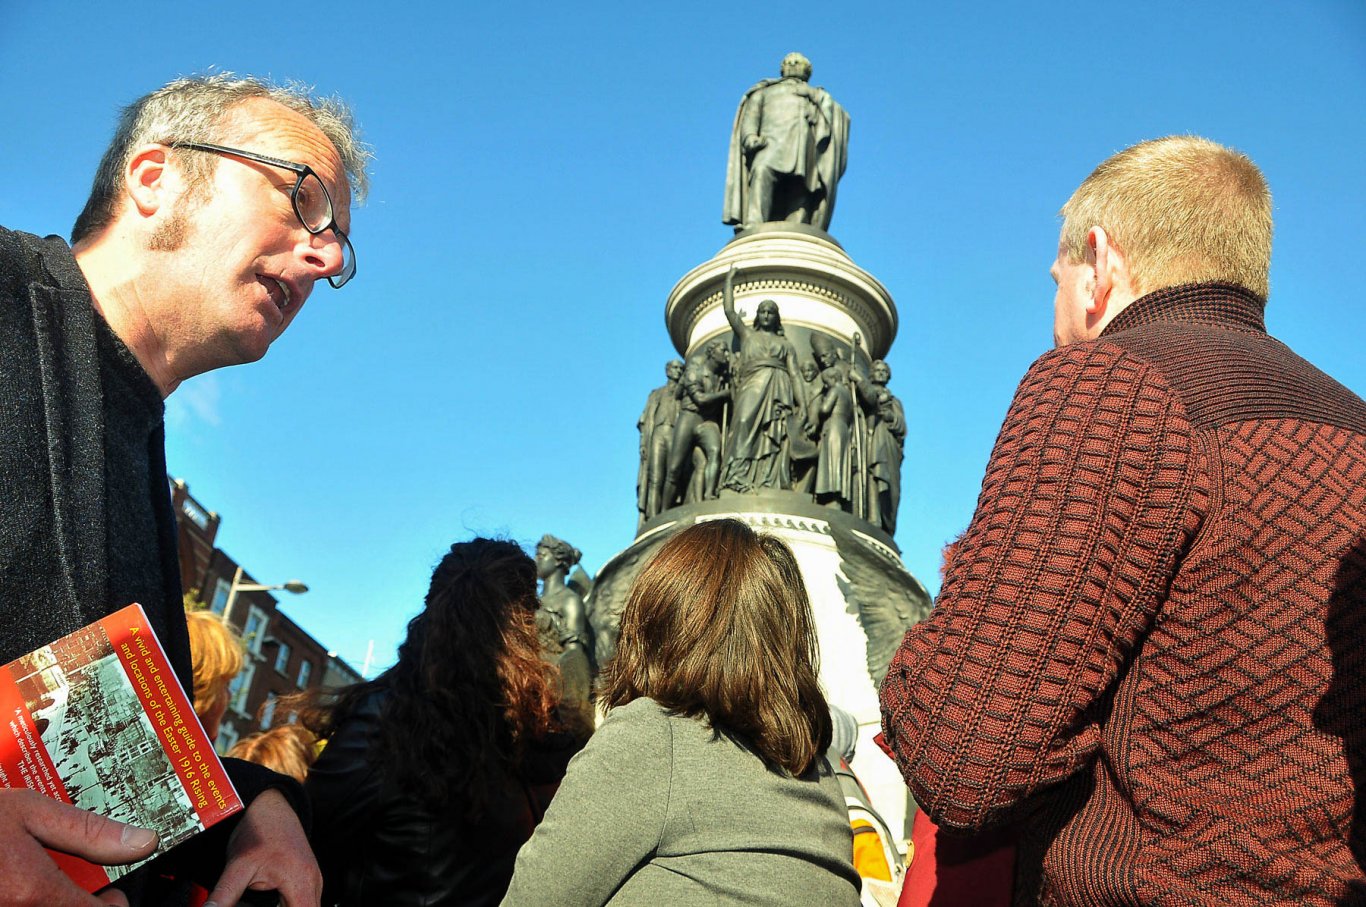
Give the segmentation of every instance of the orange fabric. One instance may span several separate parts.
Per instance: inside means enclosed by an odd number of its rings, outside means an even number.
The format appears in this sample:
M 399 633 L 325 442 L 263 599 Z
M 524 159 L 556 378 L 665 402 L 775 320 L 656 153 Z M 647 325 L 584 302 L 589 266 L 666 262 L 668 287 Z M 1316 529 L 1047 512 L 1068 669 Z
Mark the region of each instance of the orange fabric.
M 875 827 L 868 820 L 856 819 L 851 822 L 853 833 L 853 863 L 861 877 L 891 881 L 892 875 L 885 854 L 883 844 Z

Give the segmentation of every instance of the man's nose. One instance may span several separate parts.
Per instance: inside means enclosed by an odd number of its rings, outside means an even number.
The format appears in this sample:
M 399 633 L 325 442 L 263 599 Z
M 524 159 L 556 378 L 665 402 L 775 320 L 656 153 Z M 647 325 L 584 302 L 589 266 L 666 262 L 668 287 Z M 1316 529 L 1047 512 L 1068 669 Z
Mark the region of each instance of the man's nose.
M 319 234 L 308 234 L 307 240 L 298 247 L 297 252 L 310 274 L 316 279 L 322 279 L 340 274 L 344 267 L 345 245 L 335 229 L 328 229 Z

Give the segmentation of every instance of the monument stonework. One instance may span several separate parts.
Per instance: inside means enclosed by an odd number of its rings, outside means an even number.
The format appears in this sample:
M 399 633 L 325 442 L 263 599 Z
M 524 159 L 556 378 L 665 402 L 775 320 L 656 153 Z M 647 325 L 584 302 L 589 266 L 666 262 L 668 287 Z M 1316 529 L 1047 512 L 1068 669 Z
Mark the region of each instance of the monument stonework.
M 907 436 L 906 415 L 884 360 L 897 334 L 898 312 L 888 289 L 856 263 L 829 232 L 837 186 L 847 163 L 850 117 L 828 92 L 810 85 L 811 64 L 798 53 L 783 58 L 779 79 L 762 80 L 743 95 L 732 131 L 722 218 L 736 233 L 716 254 L 677 280 L 664 305 L 671 343 L 682 357 L 681 376 L 652 392 L 644 383 L 637 538 L 599 570 L 587 601 L 600 664 L 610 658 L 627 592 L 638 571 L 670 535 L 698 521 L 734 516 L 789 543 L 796 555 L 812 601 L 821 651 L 821 681 L 830 701 L 855 715 L 861 733 L 854 768 L 893 829 L 906 817 L 908 797 L 895 765 L 871 742 L 881 723 L 876 690 L 905 631 L 929 612 L 930 596 L 902 562 L 893 537 L 902 505 L 901 458 Z M 660 395 L 671 391 L 676 407 L 663 406 Z M 654 418 L 664 408 L 674 419 Z M 656 436 L 671 431 L 667 446 Z

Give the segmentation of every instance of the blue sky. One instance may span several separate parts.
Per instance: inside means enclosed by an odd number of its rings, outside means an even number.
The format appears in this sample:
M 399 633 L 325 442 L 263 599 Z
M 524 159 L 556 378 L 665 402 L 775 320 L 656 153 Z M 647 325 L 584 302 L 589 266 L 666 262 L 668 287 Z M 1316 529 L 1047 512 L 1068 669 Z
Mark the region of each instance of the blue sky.
M 120 4 L 2 0 L 0 21 L 0 225 L 67 235 L 120 106 L 176 75 L 214 68 L 311 83 L 350 100 L 376 157 L 371 198 L 352 218 L 359 277 L 341 292 L 322 287 L 264 361 L 191 380 L 168 400 L 169 469 L 224 518 L 218 543 L 266 583 L 298 576 L 313 589 L 282 604 L 301 625 L 359 667 L 373 639 L 377 668 L 388 664 L 444 547 L 471 534 L 501 534 L 529 544 L 548 531 L 579 545 L 590 573 L 632 541 L 637 415 L 671 356 L 662 310 L 672 284 L 728 241 L 720 216 L 729 125 L 742 92 L 798 49 L 851 116 L 850 162 L 830 231 L 857 262 L 887 285 L 900 309 L 900 333 L 888 359 L 910 422 L 898 543 L 911 570 L 935 589 L 940 548 L 969 522 L 990 447 L 1021 374 L 1049 345 L 1057 208 L 1097 162 L 1142 139 L 1191 131 L 1242 149 L 1264 168 L 1275 196 L 1277 229 L 1268 322 L 1272 332 L 1359 394 L 1366 394 L 1366 316 L 1358 283 L 1366 240 L 1366 5 L 1354 0 L 1287 2 L 1166 2 L 1090 7 L 1019 3 L 757 4 L 506 4 L 340 2 L 302 9 L 275 4 L 185 5 L 138 14 Z

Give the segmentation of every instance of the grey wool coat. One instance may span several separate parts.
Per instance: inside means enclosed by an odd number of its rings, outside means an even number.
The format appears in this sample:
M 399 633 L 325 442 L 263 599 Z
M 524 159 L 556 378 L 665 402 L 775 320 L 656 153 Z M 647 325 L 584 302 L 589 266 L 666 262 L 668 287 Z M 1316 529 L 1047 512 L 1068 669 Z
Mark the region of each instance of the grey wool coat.
M 696 719 L 673 714 L 644 697 L 612 711 L 584 749 L 570 763 L 566 777 L 535 834 L 519 853 L 504 907 L 556 904 L 565 907 L 649 905 L 745 905 L 858 907 L 860 880 L 852 864 L 851 830 L 841 790 L 824 759 L 800 779 L 771 769 L 755 754 Z

